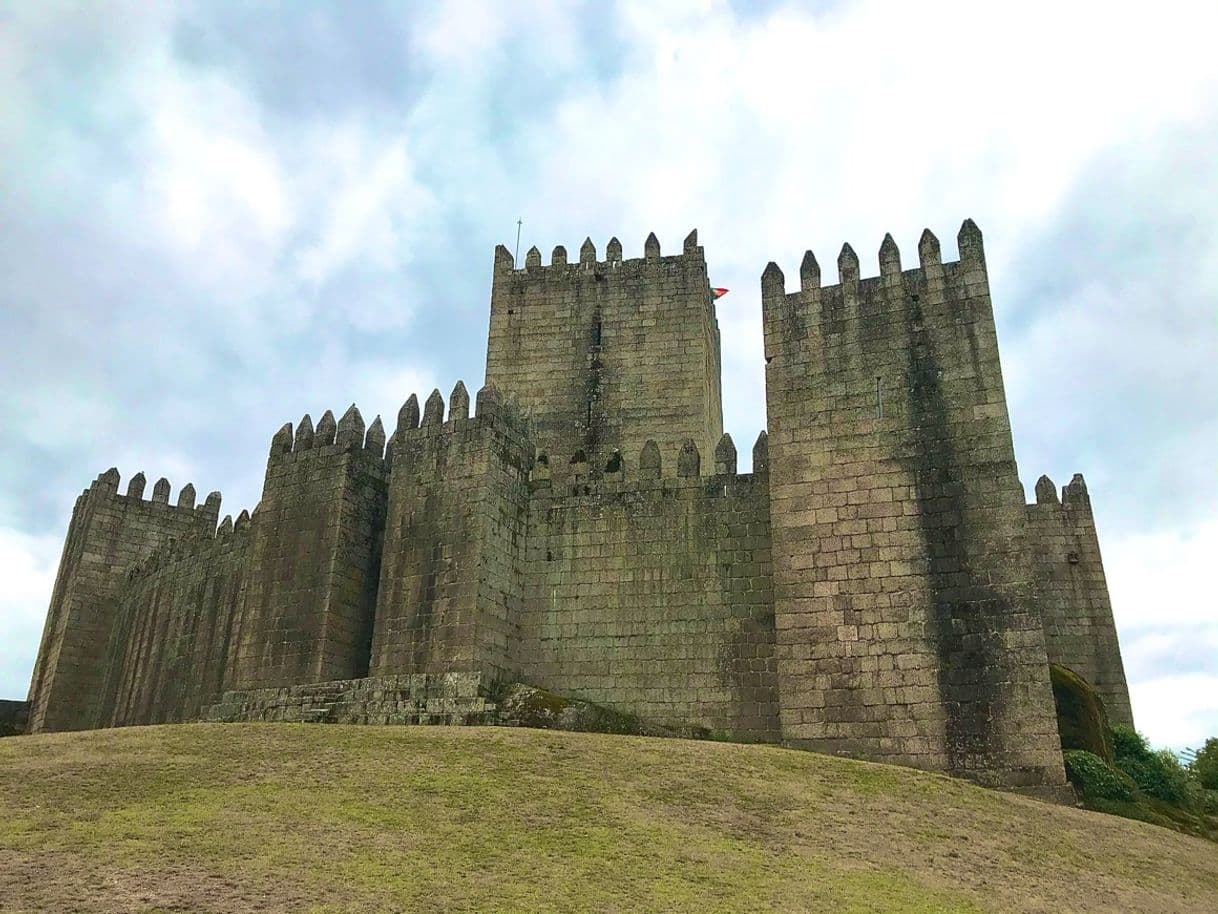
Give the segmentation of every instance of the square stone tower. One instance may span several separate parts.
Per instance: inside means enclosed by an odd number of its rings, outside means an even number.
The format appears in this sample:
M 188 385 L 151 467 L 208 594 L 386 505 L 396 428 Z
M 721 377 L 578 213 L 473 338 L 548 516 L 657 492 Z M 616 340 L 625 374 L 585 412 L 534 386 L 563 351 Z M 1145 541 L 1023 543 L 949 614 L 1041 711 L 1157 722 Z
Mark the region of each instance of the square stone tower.
M 621 244 L 612 238 L 601 262 L 590 239 L 585 241 L 577 263 L 568 263 L 565 248 L 556 247 L 549 266 L 543 267 L 536 247 L 527 252 L 524 269 L 514 269 L 512 254 L 499 245 L 495 255 L 486 379 L 531 420 L 536 447 L 559 472 L 579 453 L 596 469 L 602 469 L 618 450 L 629 463 L 636 460 L 646 440 L 654 438 L 663 454 L 676 454 L 685 438 L 693 439 L 702 454 L 712 453 L 722 434 L 719 332 L 703 252 L 693 231 L 678 256 L 662 256 L 654 233 L 647 238 L 643 259 L 623 260 Z

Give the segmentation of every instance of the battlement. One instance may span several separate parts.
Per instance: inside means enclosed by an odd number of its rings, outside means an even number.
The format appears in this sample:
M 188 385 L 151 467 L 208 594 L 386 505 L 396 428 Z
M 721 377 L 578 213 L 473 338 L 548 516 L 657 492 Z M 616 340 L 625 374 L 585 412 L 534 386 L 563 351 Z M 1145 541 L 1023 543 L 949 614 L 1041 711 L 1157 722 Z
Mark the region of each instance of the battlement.
M 859 258 L 849 243 L 844 244 L 837 259 L 838 283 L 823 286 L 820 264 L 812 250 L 806 251 L 799 270 L 800 290 L 787 293 L 784 272 L 771 260 L 762 274 L 762 299 L 767 361 L 775 356 L 781 340 L 790 340 L 794 335 L 829 335 L 859 328 L 859 320 L 879 318 L 883 312 L 907 312 L 919 321 L 940 318 L 957 321 L 971 321 L 977 317 L 970 301 L 978 291 L 988 296 L 983 240 L 976 224 L 970 219 L 964 221 L 957 237 L 959 261 L 943 262 L 940 242 L 930 229 L 924 229 L 918 245 L 919 267 L 903 270 L 900 251 L 891 234 L 886 234 L 878 252 L 879 276 L 861 278 Z M 922 300 L 927 287 L 945 288 L 946 295 L 929 296 L 940 301 Z
M 569 261 L 566 247 L 558 245 L 552 251 L 549 265 L 543 267 L 541 253 L 535 245 L 526 252 L 524 266 L 517 268 L 510 251 L 502 244 L 496 246 L 494 258 L 494 277 L 496 283 L 507 281 L 570 281 L 589 278 L 595 281 L 612 281 L 628 277 L 635 278 L 656 267 L 684 265 L 691 262 L 705 267 L 705 251 L 698 243 L 697 229 L 693 229 L 685 239 L 681 254 L 662 256 L 660 243 L 654 232 L 649 234 L 644 243 L 644 255 L 640 258 L 623 259 L 623 247 L 616 237 L 611 238 L 606 247 L 604 260 L 599 259 L 596 247 L 589 236 L 581 245 L 577 262 Z
M 164 569 L 170 569 L 185 561 L 193 561 L 202 555 L 219 554 L 230 550 L 243 548 L 249 539 L 250 526 L 257 510 L 253 512 L 242 509 L 235 521 L 231 514 L 226 515 L 214 530 L 190 534 L 177 538 L 171 537 L 152 552 L 149 556 L 132 567 L 127 574 L 127 581 L 134 582 L 146 578 Z
M 268 466 L 311 452 L 334 454 L 363 452 L 373 461 L 383 461 L 386 444 L 385 431 L 379 414 L 367 429 L 356 404 L 352 404 L 336 423 L 332 411 L 326 410 L 315 429 L 310 415 L 306 413 L 294 429 L 291 422 L 285 423 L 274 435 L 271 442 Z
M 129 481 L 125 494 L 119 494 L 121 477 L 117 468 L 112 467 L 101 474 L 83 493 L 76 506 L 78 511 L 87 497 L 113 499 L 126 510 L 143 510 L 153 513 L 179 514 L 186 516 L 185 512 L 193 512 L 193 516 L 201 518 L 210 517 L 213 528 L 218 517 L 222 497 L 219 491 L 210 492 L 202 504 L 196 504 L 196 490 L 193 484 L 187 483 L 180 491 L 176 504 L 170 505 L 171 485 L 168 479 L 161 477 L 154 485 L 151 499 L 144 500 L 143 496 L 146 486 L 146 476 L 142 471 L 135 474 Z
M 1068 484 L 1061 487 L 1060 492 L 1050 477 L 1043 475 L 1037 480 L 1034 489 L 1034 501 L 1028 504 L 1029 509 L 1057 508 L 1064 516 L 1072 516 L 1082 523 L 1093 523 L 1092 510 L 1090 498 L 1085 480 L 1081 473 L 1075 473 Z
M 396 446 L 408 440 L 448 434 L 460 430 L 478 426 L 498 426 L 511 429 L 518 434 L 527 434 L 527 423 L 512 403 L 506 402 L 495 387 L 489 384 L 478 390 L 472 417 L 469 394 L 463 381 L 458 380 L 451 392 L 445 419 L 445 401 L 439 389 L 434 389 L 427 399 L 421 414 L 417 395 L 412 393 L 400 408 L 394 434 L 390 437 L 391 445 Z
M 693 439 L 687 439 L 670 454 L 670 458 L 666 463 L 656 440 L 648 439 L 634 459 L 627 459 L 618 450 L 610 454 L 604 466 L 589 462 L 582 450 L 568 457 L 538 454 L 530 469 L 528 479 L 531 491 L 545 497 L 615 497 L 642 491 L 674 492 L 678 489 L 702 488 L 725 497 L 749 493 L 756 488 L 765 488 L 767 436 L 762 431 L 754 448 L 755 473 L 737 474 L 737 453 L 731 435 L 724 433 L 710 460 L 704 465 L 701 453 Z

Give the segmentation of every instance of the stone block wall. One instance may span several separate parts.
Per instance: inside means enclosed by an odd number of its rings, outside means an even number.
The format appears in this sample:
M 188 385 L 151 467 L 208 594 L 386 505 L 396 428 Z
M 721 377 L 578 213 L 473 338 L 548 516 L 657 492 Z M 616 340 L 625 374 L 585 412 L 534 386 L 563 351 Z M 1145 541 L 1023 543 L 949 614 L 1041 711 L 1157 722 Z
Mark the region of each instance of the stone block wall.
M 544 477 L 535 482 L 529 532 L 524 609 L 520 623 L 521 677 L 525 682 L 664 724 L 699 727 L 740 740 L 778 740 L 777 699 L 767 480 L 764 474 L 736 476 L 736 454 L 726 435 L 709 474 L 699 475 L 700 456 L 692 442 L 661 457 L 658 446 L 650 442 L 638 462 L 595 479 L 561 483 Z
M 650 235 L 642 259 L 623 260 L 621 245 L 614 238 L 601 261 L 590 239 L 582 246 L 577 263 L 568 263 L 565 249 L 556 247 L 549 266 L 543 266 L 536 248 L 527 253 L 523 270 L 513 270 L 512 257 L 501 245 L 495 255 L 486 379 L 530 418 L 536 449 L 550 457 L 558 474 L 579 451 L 592 466 L 603 467 L 615 452 L 636 456 L 647 439 L 655 439 L 666 454 L 691 437 L 703 453 L 710 453 L 722 433 L 719 332 L 703 252 L 693 232 L 678 256 L 661 256 L 659 242 Z
M 857 255 L 846 245 L 838 261 L 840 284 L 822 288 L 819 267 L 810 251 L 802 264 L 800 291 L 787 295 L 781 271 L 772 263 L 762 277 L 769 430 L 775 598 L 783 737 L 790 742 L 829 751 L 955 772 L 985 783 L 1013 786 L 1064 784 L 1043 634 L 1026 550 L 1025 511 L 1014 459 L 980 232 L 968 221 L 959 233 L 960 262 L 943 264 L 937 239 L 926 231 L 919 247 L 921 269 L 902 271 L 895 243 L 885 238 L 878 278 L 860 280 Z
M 490 697 L 491 686 L 480 673 L 447 673 L 437 675 L 419 674 L 327 682 L 281 688 L 226 692 L 220 700 L 206 710 L 204 719 L 217 722 L 277 722 L 394 725 L 480 725 L 497 723 L 496 706 Z
M 427 401 L 420 426 L 413 403 L 404 405 L 393 440 L 384 552 L 370 668 L 375 676 L 403 673 L 483 672 L 501 678 L 513 676 L 512 644 L 520 598 L 520 569 L 528 506 L 527 474 L 534 455 L 523 428 L 502 405 L 491 387 L 479 393 L 477 415 L 470 419 L 468 394 L 460 383 L 453 394 L 448 421 L 443 421 L 444 403 L 437 390 Z
M 233 688 L 263 688 L 358 677 L 367 674 L 386 501 L 385 437 L 379 416 L 368 430 L 354 405 L 337 424 L 328 410 L 314 430 L 309 415 L 304 417 L 294 433 L 289 423 L 273 439 L 262 499 L 253 516 L 246 598 L 237 624 L 232 678 Z
M 197 719 L 206 707 L 219 700 L 232 675 L 231 652 L 236 633 L 235 626 L 244 607 L 250 551 L 249 519 L 243 517 L 237 530 L 228 517 L 214 536 L 174 544 L 159 551 L 131 574 L 131 579 L 122 596 L 107 658 L 101 725 L 114 726 L 158 723 Z
M 76 501 L 54 588 L 29 694 L 31 732 L 96 727 L 105 715 L 101 700 L 105 675 L 105 661 L 119 604 L 129 571 L 171 540 L 203 535 L 215 529 L 220 503 L 220 493 L 211 493 L 204 504 L 196 507 L 194 486 L 184 486 L 175 505 L 169 504 L 170 483 L 162 478 L 155 483 L 151 500 L 144 500 L 145 476 L 141 473 L 133 477 L 124 496 L 118 493 L 120 478 L 116 468 L 103 473 Z
M 1092 685 L 1103 700 L 1111 723 L 1133 726 L 1131 705 L 1090 499 L 1082 475 L 1077 475 L 1063 488 L 1060 499 L 1052 480 L 1042 476 L 1036 486 L 1036 503 L 1026 506 L 1034 577 L 1038 591 L 1049 661 L 1069 668 Z

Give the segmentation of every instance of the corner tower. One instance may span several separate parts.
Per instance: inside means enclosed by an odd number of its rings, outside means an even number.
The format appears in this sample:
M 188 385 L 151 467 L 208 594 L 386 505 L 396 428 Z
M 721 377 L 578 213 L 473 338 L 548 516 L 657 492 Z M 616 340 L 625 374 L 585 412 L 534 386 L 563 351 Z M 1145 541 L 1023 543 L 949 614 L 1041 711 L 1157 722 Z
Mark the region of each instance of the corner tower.
M 896 244 L 887 236 L 879 252 L 880 277 L 860 279 L 858 258 L 847 244 L 838 259 L 839 284 L 822 287 L 818 262 L 809 251 L 800 270 L 800 291 L 787 294 L 781 270 L 771 262 L 762 277 L 770 463 L 771 516 L 781 724 L 784 740 L 809 748 L 952 772 L 991 786 L 1052 788 L 1064 784 L 1044 636 L 1029 559 L 1022 488 L 1018 481 L 980 230 L 969 219 L 959 232 L 959 262 L 943 263 L 938 240 L 927 230 L 919 243 L 920 268 L 903 271 Z
M 549 266 L 542 266 L 539 250 L 529 249 L 523 269 L 515 269 L 511 253 L 501 245 L 495 251 L 486 380 L 514 404 L 530 422 L 537 447 L 557 469 L 581 451 L 591 465 L 600 469 L 614 454 L 637 455 L 647 440 L 654 439 L 665 454 L 679 449 L 684 439 L 693 439 L 702 453 L 712 453 L 722 434 L 719 333 L 703 250 L 695 230 L 686 239 L 681 254 L 663 257 L 654 233 L 647 238 L 644 258 L 623 261 L 621 243 L 612 238 L 601 261 L 590 239 L 583 242 L 577 263 L 569 263 L 563 246 L 554 249 Z

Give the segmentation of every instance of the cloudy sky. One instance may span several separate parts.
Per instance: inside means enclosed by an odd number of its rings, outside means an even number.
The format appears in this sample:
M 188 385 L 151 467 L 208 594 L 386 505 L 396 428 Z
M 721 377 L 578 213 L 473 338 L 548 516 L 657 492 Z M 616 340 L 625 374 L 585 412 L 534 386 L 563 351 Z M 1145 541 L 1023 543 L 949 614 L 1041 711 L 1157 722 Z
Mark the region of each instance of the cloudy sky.
M 524 220 L 522 249 L 620 237 L 629 258 L 653 229 L 669 251 L 696 225 L 716 283 L 734 290 L 721 303 L 726 424 L 738 441 L 751 442 L 765 422 L 758 276 L 772 258 L 793 277 L 808 246 L 830 265 L 847 239 L 874 276 L 879 240 L 890 230 L 912 263 L 920 229 L 931 226 L 953 258 L 955 229 L 969 215 L 984 229 L 1018 458 L 1027 491 L 1042 472 L 1062 483 L 1084 471 L 1093 497 L 1138 724 L 1158 745 L 1191 746 L 1218 732 L 1218 609 L 1210 564 L 1218 554 L 1218 194 L 1218 5 L 1202 2 L 726 2 L 530 2 L 184 3 L 0 1 L 0 394 L 8 421 L 0 450 L 0 697 L 24 697 L 73 499 L 104 468 L 136 473 L 223 491 L 226 512 L 255 504 L 269 439 L 282 422 L 357 402 L 366 417 L 393 415 L 408 393 L 482 382 L 492 250 Z

